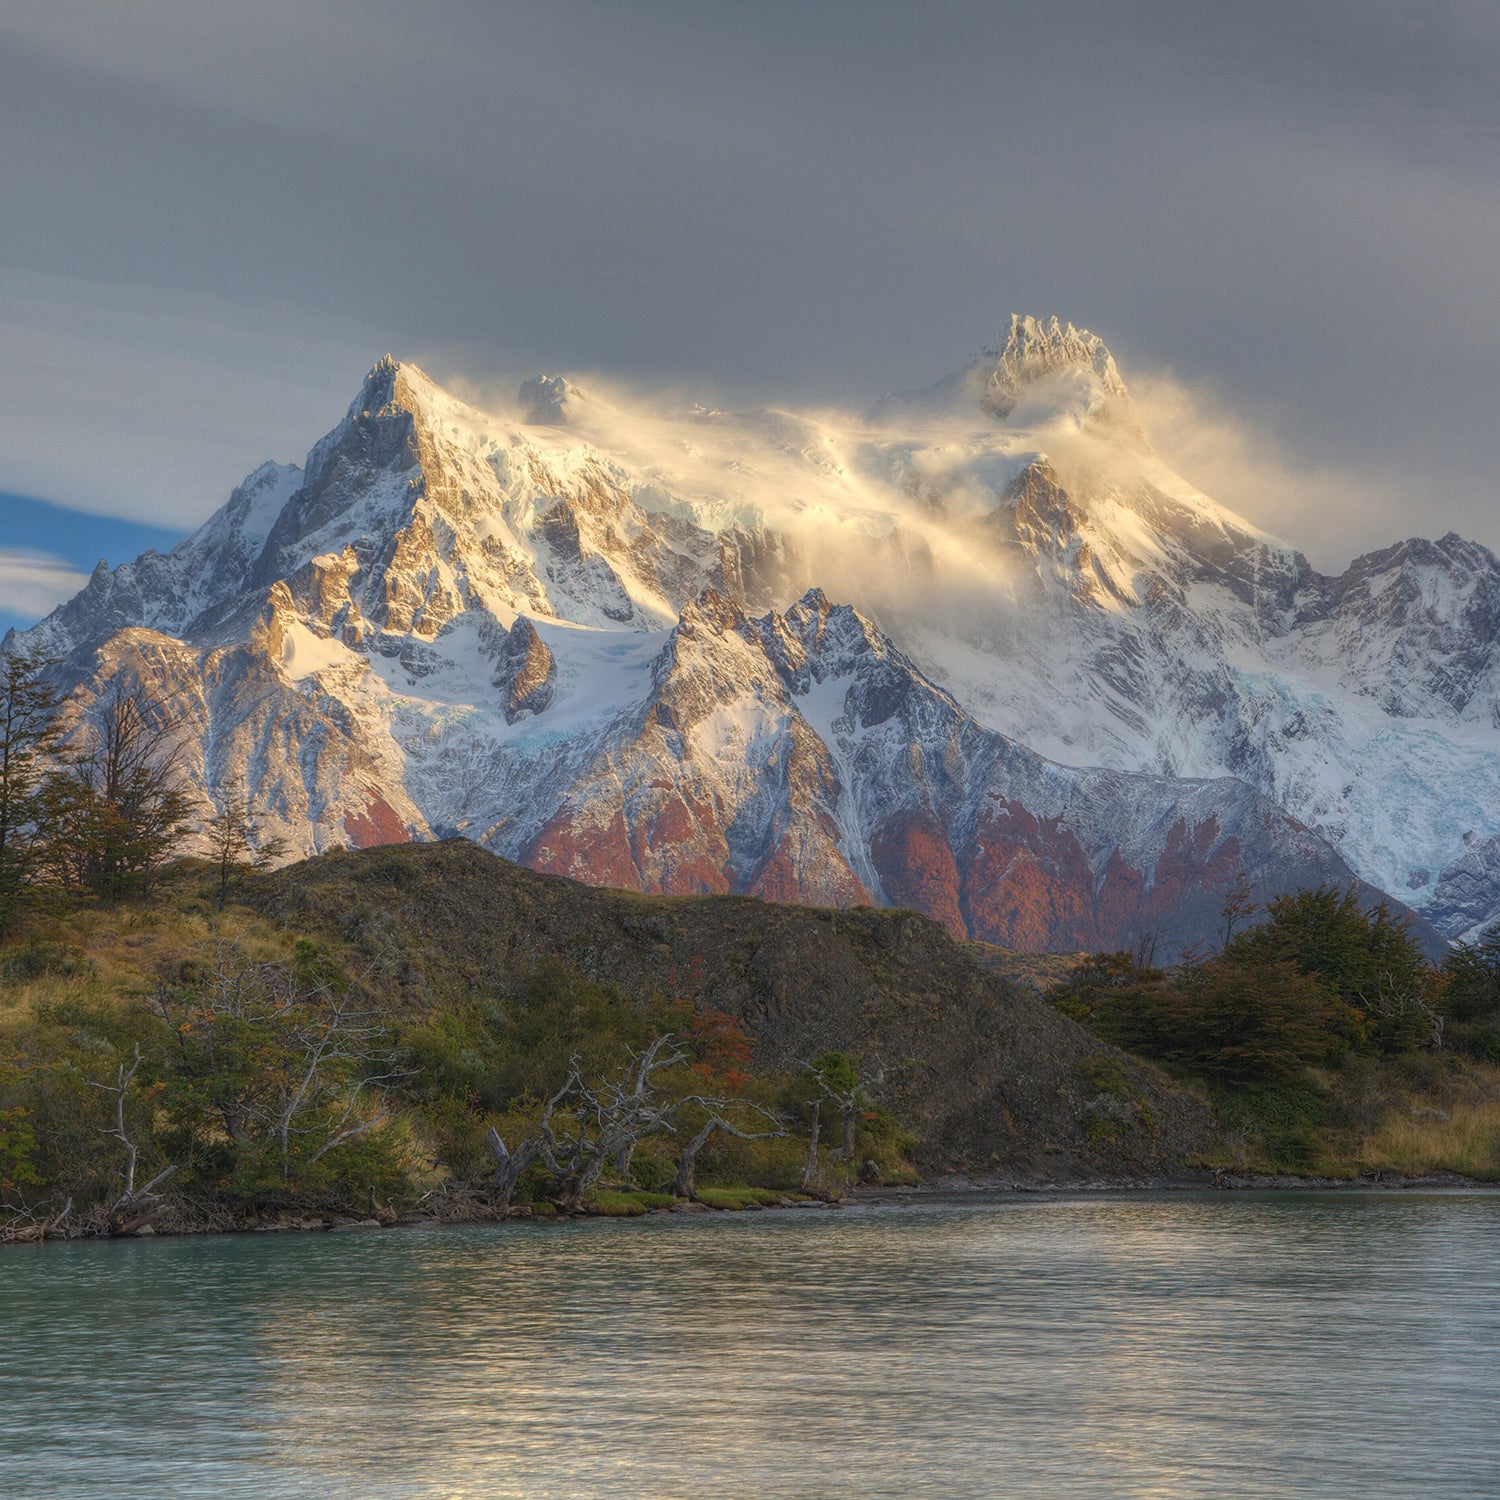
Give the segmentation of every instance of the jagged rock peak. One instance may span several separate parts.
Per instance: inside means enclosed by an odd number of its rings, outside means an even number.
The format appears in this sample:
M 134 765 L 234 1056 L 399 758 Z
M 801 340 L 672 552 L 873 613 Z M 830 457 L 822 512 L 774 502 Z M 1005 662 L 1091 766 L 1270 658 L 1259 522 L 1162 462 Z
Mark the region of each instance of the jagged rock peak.
M 976 372 L 985 372 L 979 405 L 1002 420 L 1009 416 L 1025 387 L 1045 377 L 1073 369 L 1093 376 L 1105 397 L 1124 398 L 1129 394 L 1109 350 L 1098 336 L 1052 317 L 1044 321 L 1027 315 L 1013 314 L 1005 341 L 986 348 L 972 366 Z
M 678 635 L 691 635 L 702 629 L 713 635 L 726 633 L 745 623 L 744 613 L 732 600 L 715 588 L 709 587 L 703 590 L 696 600 L 690 603 L 682 610 L 677 630 Z
M 517 396 L 523 422 L 528 425 L 562 426 L 566 424 L 570 411 L 580 397 L 578 390 L 563 377 L 540 374 L 522 382 Z
M 540 715 L 550 706 L 554 693 L 556 670 L 553 654 L 525 616 L 518 616 L 499 653 L 500 668 L 495 683 L 505 692 L 504 711 L 508 724 L 527 715 Z
M 429 421 L 440 412 L 462 405 L 449 396 L 419 367 L 386 354 L 372 367 L 349 406 L 342 422 L 315 445 L 307 457 L 305 470 L 308 486 L 316 486 L 329 462 L 347 446 L 352 435 L 364 432 L 367 436 L 353 439 L 365 443 L 374 433 L 376 445 L 392 451 L 404 444 L 413 420 Z M 383 452 L 376 462 L 390 462 L 390 451 Z
M 783 625 L 809 649 L 820 645 L 846 653 L 871 651 L 883 656 L 894 649 L 882 632 L 855 605 L 831 602 L 821 588 L 812 587 L 781 616 Z
M 361 419 L 401 413 L 417 414 L 452 400 L 420 367 L 386 353 L 368 372 L 346 415 L 346 423 Z
M 789 616 L 793 611 L 825 618 L 834 607 L 821 587 L 815 585 L 809 588 L 788 612 Z
M 376 413 L 394 401 L 397 379 L 402 367 L 400 363 L 388 352 L 368 372 L 352 405 L 351 411 L 361 413 Z

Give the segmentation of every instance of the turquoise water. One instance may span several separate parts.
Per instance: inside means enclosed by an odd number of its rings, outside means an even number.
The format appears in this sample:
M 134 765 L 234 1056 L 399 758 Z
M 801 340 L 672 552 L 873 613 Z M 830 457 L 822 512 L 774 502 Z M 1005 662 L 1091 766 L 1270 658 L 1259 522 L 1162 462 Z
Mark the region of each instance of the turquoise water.
M 1034 1199 L 566 1224 L 24 1247 L 0 1252 L 0 1494 L 8 1497 L 626 1497 L 1014 1496 L 1019 1497 L 1497 1497 L 1500 1489 L 1500 1195 L 1304 1195 Z

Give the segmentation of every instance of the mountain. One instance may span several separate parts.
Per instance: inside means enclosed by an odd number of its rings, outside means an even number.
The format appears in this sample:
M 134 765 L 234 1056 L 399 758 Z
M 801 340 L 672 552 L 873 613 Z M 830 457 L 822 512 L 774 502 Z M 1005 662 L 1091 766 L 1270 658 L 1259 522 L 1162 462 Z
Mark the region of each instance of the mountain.
M 1068 325 L 1016 317 L 1007 335 L 952 377 L 862 415 L 655 409 L 551 375 L 526 382 L 512 410 L 486 414 L 452 398 L 412 366 L 384 359 L 302 469 L 265 465 L 175 551 L 106 570 L 26 637 L 55 658 L 79 713 L 116 672 L 146 682 L 174 715 L 203 806 L 241 787 L 293 852 L 461 833 L 533 867 L 660 892 L 748 892 L 783 899 L 916 906 L 962 936 L 1039 949 L 1113 946 L 1153 937 L 1172 951 L 1210 936 L 1226 888 L 1243 873 L 1263 895 L 1326 879 L 1396 892 L 1450 936 L 1475 931 L 1500 909 L 1500 709 L 1492 660 L 1500 570 L 1492 553 L 1452 536 L 1371 553 L 1335 579 L 1175 476 L 1153 451 L 1117 366 L 1101 341 Z

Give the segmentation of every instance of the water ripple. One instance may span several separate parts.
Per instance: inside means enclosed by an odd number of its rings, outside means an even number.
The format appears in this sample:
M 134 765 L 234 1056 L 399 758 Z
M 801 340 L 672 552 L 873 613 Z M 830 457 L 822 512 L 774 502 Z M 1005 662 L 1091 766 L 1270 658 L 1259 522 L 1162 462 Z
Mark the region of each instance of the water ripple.
M 256 1237 L 49 1247 L 0 1256 L 0 1493 L 18 1497 L 345 1497 L 429 1500 L 574 1497 L 811 1500 L 826 1496 L 1183 1497 L 1487 1497 L 1500 1495 L 1499 1198 L 1487 1195 L 1214 1195 L 974 1202 L 827 1214 L 802 1212 L 281 1238 Z

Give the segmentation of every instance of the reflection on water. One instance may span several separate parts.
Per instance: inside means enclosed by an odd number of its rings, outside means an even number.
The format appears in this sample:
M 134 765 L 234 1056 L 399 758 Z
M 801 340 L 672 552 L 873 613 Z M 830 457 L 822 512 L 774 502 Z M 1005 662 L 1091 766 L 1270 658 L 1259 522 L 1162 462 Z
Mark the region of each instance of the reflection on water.
M 285 1238 L 254 1237 L 15 1249 L 0 1256 L 0 1494 L 19 1497 L 610 1497 L 1029 1496 L 1050 1497 L 1487 1497 L 1500 1496 L 1499 1196 L 1222 1196 L 1002 1202 Z

